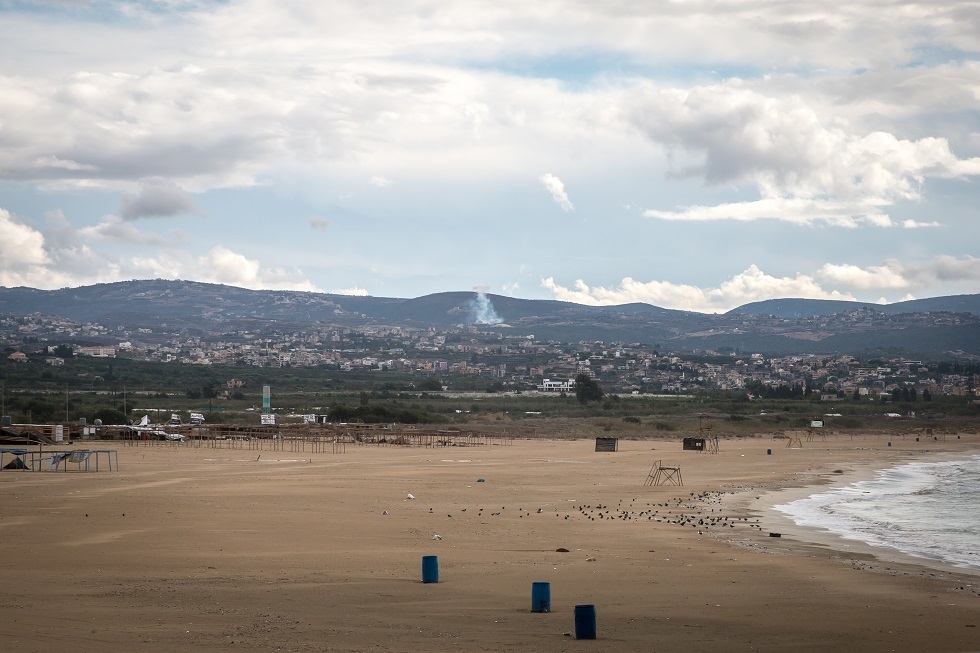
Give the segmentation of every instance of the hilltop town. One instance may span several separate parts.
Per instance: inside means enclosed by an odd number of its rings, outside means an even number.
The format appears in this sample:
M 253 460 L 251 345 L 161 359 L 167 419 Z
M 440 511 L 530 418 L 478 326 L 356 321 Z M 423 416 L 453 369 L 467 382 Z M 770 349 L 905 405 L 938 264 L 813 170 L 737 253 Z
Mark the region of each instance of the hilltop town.
M 257 322 L 250 328 L 191 334 L 184 326 L 163 324 L 133 328 L 36 315 L 0 316 L 0 337 L 6 363 L 62 366 L 68 357 L 80 356 L 208 366 L 311 367 L 338 372 L 401 372 L 439 381 L 436 387 L 531 392 L 568 392 L 574 390 L 574 379 L 582 373 L 600 381 L 609 391 L 624 394 L 687 394 L 709 391 L 735 391 L 751 397 L 805 397 L 825 400 L 927 401 L 934 396 L 976 396 L 980 366 L 967 360 L 920 360 L 902 356 L 857 357 L 849 354 L 800 354 L 777 356 L 735 349 L 675 351 L 657 344 L 587 341 L 571 343 L 539 339 L 532 335 L 516 335 L 484 325 L 448 328 L 365 325 L 358 327 Z M 851 313 L 820 318 L 827 328 L 841 328 L 835 321 L 857 324 L 880 320 L 920 320 L 921 315 L 882 315 L 860 309 Z M 227 388 L 240 387 L 229 370 Z M 975 316 L 956 315 L 936 319 L 965 320 Z M 745 324 L 762 319 L 752 315 L 740 317 Z

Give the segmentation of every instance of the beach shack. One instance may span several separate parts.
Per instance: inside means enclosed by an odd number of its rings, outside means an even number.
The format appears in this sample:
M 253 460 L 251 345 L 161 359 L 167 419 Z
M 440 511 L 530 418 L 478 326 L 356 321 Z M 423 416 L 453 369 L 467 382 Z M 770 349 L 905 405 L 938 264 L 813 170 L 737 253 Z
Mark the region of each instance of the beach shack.
M 612 437 L 596 437 L 595 444 L 595 452 L 614 452 L 618 451 L 618 438 Z

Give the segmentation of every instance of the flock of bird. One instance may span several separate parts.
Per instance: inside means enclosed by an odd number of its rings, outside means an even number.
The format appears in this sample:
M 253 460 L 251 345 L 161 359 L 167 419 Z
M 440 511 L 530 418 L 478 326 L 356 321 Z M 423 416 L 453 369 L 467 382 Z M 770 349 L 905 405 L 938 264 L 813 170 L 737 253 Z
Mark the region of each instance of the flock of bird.
M 615 508 L 602 503 L 577 505 L 577 509 L 563 515 L 560 511 L 554 511 L 554 516 L 566 520 L 581 518 L 594 522 L 612 523 L 616 521 L 664 523 L 697 528 L 701 534 L 710 529 L 731 528 L 742 525 L 761 530 L 758 518 L 736 514 L 721 505 L 724 492 L 691 493 L 689 497 L 677 497 L 655 503 L 638 503 L 639 499 L 620 500 Z M 498 509 L 479 507 L 476 511 L 476 517 L 500 517 L 507 511 L 506 505 Z M 539 507 L 532 511 L 519 507 L 516 516 L 521 519 L 546 513 L 546 509 Z M 453 513 L 447 513 L 447 518 L 453 518 Z M 465 513 L 467 509 L 462 507 L 459 512 Z M 434 509 L 429 508 L 429 513 L 434 515 Z M 551 514 L 552 510 L 547 510 L 547 514 Z

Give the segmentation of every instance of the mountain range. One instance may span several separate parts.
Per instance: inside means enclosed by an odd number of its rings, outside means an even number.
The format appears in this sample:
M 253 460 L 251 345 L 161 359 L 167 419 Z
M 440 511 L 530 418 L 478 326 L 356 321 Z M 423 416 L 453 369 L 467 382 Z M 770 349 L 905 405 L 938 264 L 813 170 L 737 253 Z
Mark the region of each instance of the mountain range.
M 980 294 L 920 299 L 885 305 L 859 302 L 789 298 L 749 303 L 723 314 L 706 314 L 635 303 L 613 306 L 590 306 L 551 300 L 532 300 L 470 292 L 443 292 L 410 299 L 337 295 L 309 292 L 258 290 L 187 281 L 137 280 L 55 290 L 0 287 L 0 314 L 17 316 L 40 314 L 86 323 L 96 322 L 111 328 L 152 328 L 165 325 L 200 334 L 214 334 L 257 324 L 276 324 L 291 328 L 362 327 L 376 325 L 445 329 L 473 326 L 510 335 L 532 335 L 541 340 L 643 343 L 671 350 L 741 350 L 768 354 L 893 352 L 921 356 L 980 356 Z

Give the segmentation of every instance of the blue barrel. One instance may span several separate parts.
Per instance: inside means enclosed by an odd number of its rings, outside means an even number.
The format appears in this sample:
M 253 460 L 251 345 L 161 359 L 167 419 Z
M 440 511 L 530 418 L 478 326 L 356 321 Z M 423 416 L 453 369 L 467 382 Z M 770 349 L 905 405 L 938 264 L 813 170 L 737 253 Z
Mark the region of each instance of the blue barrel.
M 531 611 L 545 613 L 550 612 L 551 601 L 550 582 L 533 582 L 531 600 L 532 604 Z
M 576 605 L 574 609 L 575 633 L 576 639 L 596 639 L 596 613 L 594 605 L 591 604 L 587 605 Z
M 422 557 L 422 583 L 438 583 L 439 581 L 438 556 L 433 555 Z
M 887 444 L 888 447 L 891 447 L 892 446 L 892 442 L 890 440 Z
M 919 442 L 920 440 L 919 436 L 918 438 L 917 436 L 915 439 L 916 442 Z
M 772 450 L 771 449 L 767 449 L 767 455 L 771 455 L 772 454 Z

